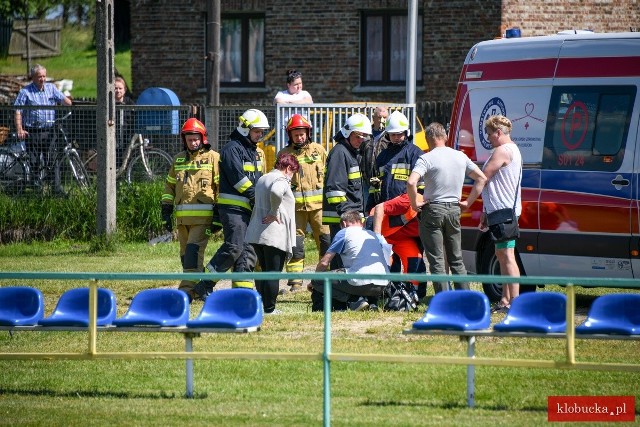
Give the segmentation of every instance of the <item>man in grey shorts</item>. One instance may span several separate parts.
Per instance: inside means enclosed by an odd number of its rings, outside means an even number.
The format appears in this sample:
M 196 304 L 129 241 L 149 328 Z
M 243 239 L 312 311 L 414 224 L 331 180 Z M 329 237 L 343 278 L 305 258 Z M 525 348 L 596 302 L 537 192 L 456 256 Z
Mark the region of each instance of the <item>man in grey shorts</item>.
M 462 260 L 460 214 L 473 204 L 482 191 L 486 182 L 486 177 L 479 167 L 462 152 L 446 146 L 447 136 L 446 131 L 440 123 L 432 123 L 426 129 L 426 137 L 431 151 L 419 157 L 407 182 L 407 190 L 412 208 L 420 214 L 420 236 L 424 246 L 431 274 L 446 274 L 445 257 L 453 274 L 466 275 L 466 269 Z M 465 175 L 475 180 L 467 201 L 460 201 Z M 424 203 L 418 203 L 417 183 L 423 179 L 425 184 Z M 448 289 L 448 282 L 433 282 L 435 293 Z M 455 289 L 469 289 L 468 283 L 455 283 Z

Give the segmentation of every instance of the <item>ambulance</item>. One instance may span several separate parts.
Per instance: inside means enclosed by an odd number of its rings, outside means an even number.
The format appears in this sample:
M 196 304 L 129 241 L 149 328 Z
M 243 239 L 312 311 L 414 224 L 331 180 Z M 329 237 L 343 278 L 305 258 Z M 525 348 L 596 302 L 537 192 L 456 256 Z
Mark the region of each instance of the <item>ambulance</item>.
M 491 153 L 491 146 L 484 132 L 484 121 L 492 115 L 503 114 L 513 122 L 511 137 L 523 155 L 521 235 L 515 248 L 522 275 L 536 276 L 640 278 L 640 221 L 639 196 L 640 146 L 639 127 L 640 105 L 640 33 L 622 33 L 562 32 L 551 36 L 499 39 L 477 43 L 467 54 L 458 84 L 450 125 L 448 145 L 463 151 L 481 166 Z M 465 265 L 470 273 L 499 274 L 499 267 L 489 235 L 477 229 L 483 203 L 477 202 L 462 218 L 462 246 Z M 500 285 L 484 284 L 484 290 L 493 301 L 500 297 Z M 468 194 L 471 182 L 466 182 L 464 192 Z

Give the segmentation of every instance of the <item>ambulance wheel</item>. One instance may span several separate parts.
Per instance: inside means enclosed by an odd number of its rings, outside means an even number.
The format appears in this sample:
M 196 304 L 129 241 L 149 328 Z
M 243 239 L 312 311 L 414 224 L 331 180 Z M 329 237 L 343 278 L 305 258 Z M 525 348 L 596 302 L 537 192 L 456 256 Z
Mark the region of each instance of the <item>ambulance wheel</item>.
M 501 275 L 500 266 L 497 258 L 495 255 L 495 251 L 493 243 L 491 243 L 484 246 L 480 259 L 479 272 L 480 274 L 489 275 Z M 499 301 L 502 295 L 502 283 L 487 283 L 482 283 L 483 290 L 491 302 Z M 535 292 L 537 286 L 533 285 L 520 285 L 520 293 L 531 292 Z M 523 268 L 519 260 L 518 259 L 519 268 L 520 266 L 521 275 L 525 276 Z

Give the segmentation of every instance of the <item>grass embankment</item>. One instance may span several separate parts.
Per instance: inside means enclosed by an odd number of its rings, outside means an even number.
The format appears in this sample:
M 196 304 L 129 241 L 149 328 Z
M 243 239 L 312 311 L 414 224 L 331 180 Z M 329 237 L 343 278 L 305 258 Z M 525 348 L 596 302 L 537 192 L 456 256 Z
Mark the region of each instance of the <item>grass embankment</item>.
M 31 66 L 39 63 L 47 68 L 47 76 L 56 80 L 66 79 L 73 80 L 73 89 L 70 94 L 75 98 L 95 98 L 97 91 L 97 58 L 92 29 L 68 24 L 61 32 L 61 54 L 55 57 L 43 58 L 32 58 Z M 27 62 L 18 56 L 0 58 L 0 73 L 10 75 L 27 75 Z M 122 74 L 130 87 L 132 87 L 131 74 L 131 56 L 129 48 L 115 51 L 114 60 L 117 71 Z
M 303 361 L 196 360 L 195 365 L 195 400 L 184 399 L 185 381 L 185 361 L 176 360 L 24 361 L 0 361 L 0 424 L 12 425 L 117 426 L 281 425 L 292 426 L 322 425 L 322 362 Z M 467 409 L 465 400 L 466 366 L 393 363 L 335 362 L 331 364 L 332 425 L 434 425 L 469 426 L 490 425 L 529 426 L 546 424 L 548 395 L 634 395 L 640 399 L 640 374 L 634 373 L 481 367 L 476 368 L 476 409 Z M 178 245 L 174 243 L 151 247 L 145 244 L 120 244 L 113 254 L 88 254 L 88 245 L 59 242 L 0 246 L 0 271 L 21 271 L 179 272 Z M 466 356 L 466 345 L 454 337 L 416 337 L 401 334 L 424 312 L 424 304 L 417 313 L 356 312 L 336 313 L 332 316 L 332 351 L 343 353 Z M 323 315 L 309 312 L 307 291 L 279 297 L 278 307 L 284 314 L 266 317 L 261 332 L 246 335 L 206 334 L 194 340 L 194 351 L 227 352 L 323 352 Z M 476 348 L 478 356 L 564 361 L 564 340 L 480 338 Z M 87 333 L 51 332 L 25 332 L 12 335 L 0 333 L 0 352 L 83 352 L 88 346 Z M 179 334 L 103 333 L 98 335 L 98 351 L 182 351 L 185 343 Z M 578 361 L 617 362 L 638 361 L 637 343 L 579 339 L 575 350 Z M 148 287 L 177 285 L 171 282 L 111 281 L 100 284 L 115 291 L 118 301 L 118 316 L 123 314 L 135 293 Z M 87 283 L 45 280 L 22 285 L 36 286 L 45 293 L 46 315 L 51 313 L 60 294 L 68 288 L 83 286 Z M 618 290 L 579 290 L 579 301 L 586 304 L 599 294 Z M 193 303 L 190 316 L 198 314 L 202 303 Z M 205 257 L 211 256 L 220 242 L 212 242 Z M 14 281 L 2 281 L 2 286 L 19 284 Z M 494 315 L 492 321 L 497 322 L 503 315 Z

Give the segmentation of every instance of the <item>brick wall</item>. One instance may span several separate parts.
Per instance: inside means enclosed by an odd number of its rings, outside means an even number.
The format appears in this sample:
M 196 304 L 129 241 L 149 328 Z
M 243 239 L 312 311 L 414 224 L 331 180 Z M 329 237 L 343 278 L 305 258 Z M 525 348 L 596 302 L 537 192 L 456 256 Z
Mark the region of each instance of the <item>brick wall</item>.
M 265 89 L 241 94 L 220 93 L 222 104 L 270 104 L 276 92 L 285 88 L 285 72 L 289 67 L 302 71 L 305 87 L 318 102 L 373 101 L 404 102 L 405 92 L 353 92 L 359 83 L 360 11 L 390 8 L 406 8 L 406 1 L 376 1 L 276 0 L 257 1 L 221 0 L 222 13 L 248 11 L 265 13 Z M 509 26 L 519 26 L 523 36 L 552 34 L 564 29 L 592 29 L 598 32 L 628 31 L 630 27 L 638 26 L 640 13 L 637 1 L 609 0 L 580 0 L 556 1 L 534 0 L 527 2 L 512 0 L 426 0 L 418 2 L 424 20 L 423 37 L 423 87 L 418 87 L 416 101 L 453 99 L 461 66 L 468 51 L 475 43 L 499 36 Z M 131 0 L 131 17 L 132 87 L 135 93 L 153 85 L 172 89 L 183 103 L 205 102 L 205 64 L 204 57 L 206 2 L 194 0 Z
M 591 0 L 535 1 L 523 2 L 516 0 L 503 0 L 503 21 L 506 26 L 516 26 L 521 28 L 522 37 L 554 34 L 562 30 L 587 29 L 600 33 L 607 32 L 618 32 L 629 31 L 631 27 L 636 31 L 640 30 L 640 3 L 636 0 Z

